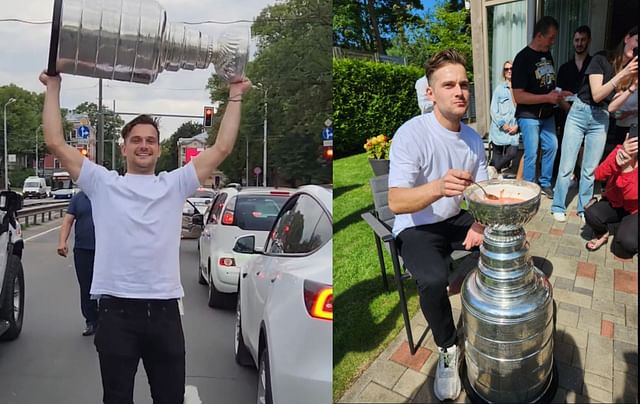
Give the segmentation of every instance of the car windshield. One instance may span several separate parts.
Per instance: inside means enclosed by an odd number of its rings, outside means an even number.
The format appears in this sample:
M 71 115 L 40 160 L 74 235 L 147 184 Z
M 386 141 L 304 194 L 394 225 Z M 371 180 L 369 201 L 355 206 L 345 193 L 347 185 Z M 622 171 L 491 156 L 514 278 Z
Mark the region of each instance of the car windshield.
M 26 182 L 24 185 L 24 187 L 31 187 L 35 188 L 39 187 L 40 183 L 38 182 Z
M 215 195 L 215 193 L 211 191 L 207 190 L 198 190 L 189 198 L 206 198 L 213 199 L 213 198 Z
M 244 230 L 261 231 L 269 231 L 281 208 L 289 197 L 285 195 L 273 195 L 255 196 L 239 196 L 235 208 L 235 217 L 236 225 Z

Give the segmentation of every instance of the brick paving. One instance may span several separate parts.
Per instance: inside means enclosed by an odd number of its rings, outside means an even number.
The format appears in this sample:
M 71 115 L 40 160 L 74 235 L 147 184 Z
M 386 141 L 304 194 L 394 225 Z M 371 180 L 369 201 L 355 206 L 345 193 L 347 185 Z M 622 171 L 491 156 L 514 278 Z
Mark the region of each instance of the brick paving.
M 531 255 L 538 258 L 537 266 L 546 273 L 550 269 L 557 314 L 554 354 L 559 373 L 559 385 L 553 403 L 575 402 L 628 403 L 638 402 L 638 278 L 638 255 L 630 260 L 619 259 L 610 252 L 611 237 L 608 244 L 593 253 L 585 249 L 585 243 L 591 236 L 590 229 L 582 224 L 575 212 L 575 198 L 569 209 L 568 222 L 555 223 L 550 213 L 551 201 L 543 196 L 539 212 L 525 227 Z M 429 403 L 438 401 L 433 394 L 433 381 L 438 354 L 431 333 L 427 333 L 415 356 L 410 356 L 404 327 L 398 335 L 361 375 L 340 399 L 339 403 Z M 422 314 L 419 310 L 412 320 L 413 337 L 417 340 L 427 326 Z M 460 294 L 450 296 L 455 320 L 459 321 L 461 310 Z M 470 403 L 463 389 L 456 403 Z M 543 269 L 538 263 L 543 261 Z

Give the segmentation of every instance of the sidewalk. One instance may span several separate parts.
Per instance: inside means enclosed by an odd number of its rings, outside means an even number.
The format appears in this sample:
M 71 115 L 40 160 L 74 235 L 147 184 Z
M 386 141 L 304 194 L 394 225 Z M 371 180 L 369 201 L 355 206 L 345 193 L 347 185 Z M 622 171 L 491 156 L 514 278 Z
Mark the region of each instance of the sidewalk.
M 552 267 L 551 281 L 554 299 L 557 305 L 557 318 L 554 353 L 559 373 L 559 386 L 553 403 L 576 402 L 629 403 L 638 402 L 637 380 L 638 376 L 638 259 L 637 255 L 631 260 L 622 260 L 613 256 L 609 249 L 612 239 L 595 253 L 585 250 L 586 237 L 592 236 L 588 226 L 583 226 L 575 211 L 577 197 L 570 206 L 569 220 L 565 223 L 554 222 L 550 212 L 551 200 L 543 196 L 539 211 L 526 227 L 532 257 L 545 257 Z M 410 356 L 404 327 L 395 339 L 369 367 L 341 398 L 340 403 L 426 403 L 439 402 L 432 393 L 437 357 L 437 350 L 430 331 L 414 356 Z M 422 312 L 418 311 L 412 320 L 413 338 L 418 340 L 427 326 Z M 459 321 L 461 310 L 460 293 L 451 296 L 454 318 Z M 463 389 L 456 403 L 470 403 Z M 547 273 L 550 268 L 538 268 Z

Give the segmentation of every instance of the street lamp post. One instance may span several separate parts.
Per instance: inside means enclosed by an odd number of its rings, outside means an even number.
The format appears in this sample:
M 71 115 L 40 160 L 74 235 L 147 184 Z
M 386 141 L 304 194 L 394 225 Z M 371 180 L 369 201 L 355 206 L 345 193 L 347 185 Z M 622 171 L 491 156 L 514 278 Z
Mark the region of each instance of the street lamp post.
M 7 158 L 8 160 L 7 145 L 7 127 L 6 114 L 7 106 L 17 100 L 14 98 L 10 98 L 4 105 L 4 179 L 5 187 L 8 191 L 9 188 L 8 183 L 8 165 Z
M 42 129 L 42 125 L 40 125 L 36 130 L 36 135 L 35 154 L 35 175 L 38 176 L 39 176 L 39 172 L 38 168 L 39 164 L 38 153 L 38 131 Z
M 267 114 L 268 110 L 267 95 L 268 91 L 267 87 L 260 83 L 256 83 L 255 88 L 261 88 L 264 92 L 264 110 L 263 133 L 263 186 L 266 187 L 267 185 Z

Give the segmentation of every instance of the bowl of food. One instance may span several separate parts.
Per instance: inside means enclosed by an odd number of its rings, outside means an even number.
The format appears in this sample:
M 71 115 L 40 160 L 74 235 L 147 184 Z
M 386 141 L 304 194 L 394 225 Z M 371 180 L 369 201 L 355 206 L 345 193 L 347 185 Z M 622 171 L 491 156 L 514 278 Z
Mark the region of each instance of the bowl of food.
M 465 189 L 463 195 L 467 202 L 468 210 L 476 221 L 486 226 L 497 227 L 510 227 L 515 228 L 520 227 L 529 222 L 539 209 L 541 191 L 540 186 L 532 182 L 517 180 L 502 180 L 494 179 L 473 184 Z M 489 194 L 494 195 L 498 198 L 491 199 L 486 197 L 483 189 Z

